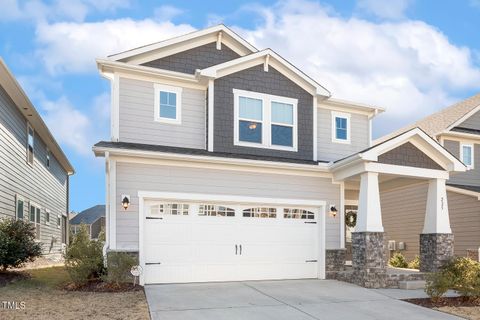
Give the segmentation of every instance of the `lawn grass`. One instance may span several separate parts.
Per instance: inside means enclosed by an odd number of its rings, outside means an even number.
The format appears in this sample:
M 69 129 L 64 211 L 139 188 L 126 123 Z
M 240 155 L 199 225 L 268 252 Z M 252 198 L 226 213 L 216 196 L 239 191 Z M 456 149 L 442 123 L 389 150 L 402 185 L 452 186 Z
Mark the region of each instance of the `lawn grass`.
M 149 319 L 147 302 L 143 291 L 114 293 L 82 292 L 74 292 L 62 290 L 63 286 L 70 281 L 69 276 L 64 267 L 51 267 L 26 271 L 32 276 L 28 279 L 19 280 L 4 287 L 0 287 L 0 301 L 25 302 L 25 309 L 17 310 L 3 309 L 0 303 L 0 319 L 28 319 L 51 320 L 60 319 L 64 320 L 85 319 L 93 320 L 104 319 Z

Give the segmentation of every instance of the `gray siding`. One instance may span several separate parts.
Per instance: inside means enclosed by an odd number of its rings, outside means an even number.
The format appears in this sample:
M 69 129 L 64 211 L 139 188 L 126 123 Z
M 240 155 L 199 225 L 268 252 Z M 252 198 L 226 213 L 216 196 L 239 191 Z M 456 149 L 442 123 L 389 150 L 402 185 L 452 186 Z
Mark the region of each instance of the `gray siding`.
M 119 132 L 121 142 L 128 142 L 172 146 L 201 149 L 205 149 L 206 138 L 205 133 L 206 114 L 205 91 L 186 88 L 182 88 L 182 107 L 181 124 L 171 124 L 156 122 L 154 116 L 154 83 L 145 81 L 124 78 L 120 78 L 119 117 L 120 117 Z
M 477 112 L 460 124 L 456 127 L 471 129 L 476 130 L 480 130 L 480 111 L 478 112 Z
M 137 195 L 139 190 L 146 191 L 196 193 L 260 197 L 325 200 L 329 204 L 339 204 L 340 190 L 338 185 L 332 185 L 331 179 L 299 176 L 294 177 L 286 175 L 255 173 L 195 168 L 160 166 L 143 164 L 117 163 L 116 202 L 120 203 L 121 194 L 131 194 L 131 203 L 127 212 L 117 206 L 117 249 L 138 249 L 138 200 Z M 339 248 L 340 232 L 339 219 L 326 216 L 326 248 Z
M 379 156 L 378 162 L 388 164 L 416 167 L 430 169 L 443 170 L 443 168 L 438 164 L 421 151 L 411 143 L 408 142 L 402 145 Z
M 480 144 L 474 144 L 474 168 L 465 172 L 452 174 L 448 182 L 448 183 L 453 184 L 467 185 L 476 186 L 480 186 Z M 454 155 L 458 158 L 460 158 L 460 142 L 456 141 L 448 140 L 444 140 L 444 147 Z
M 318 108 L 317 113 L 317 154 L 319 160 L 333 161 L 338 160 L 363 150 L 369 147 L 369 121 L 366 115 L 351 113 L 351 144 L 345 144 L 332 142 L 332 111 L 324 108 Z
M 216 50 L 216 41 L 208 44 L 188 50 L 172 55 L 143 64 L 145 66 L 174 71 L 185 73 L 194 74 L 196 69 L 202 69 L 228 61 L 240 57 L 240 56 L 224 44 L 222 44 L 221 50 Z
M 407 243 L 407 250 L 403 252 L 408 259 L 413 259 L 415 255 L 419 255 L 419 235 L 422 231 L 424 223 L 428 186 L 427 183 L 381 193 L 382 219 L 386 234 L 388 240 L 402 241 Z M 456 255 L 465 256 L 468 250 L 474 250 L 480 248 L 480 201 L 475 197 L 467 196 L 452 192 L 447 193 L 451 227 L 454 234 L 454 250 Z
M 298 159 L 309 160 L 313 159 L 313 97 L 299 86 L 270 66 L 268 72 L 264 72 L 263 65 L 259 65 L 215 80 L 214 99 L 214 151 L 220 152 L 237 153 Z M 298 99 L 297 111 L 298 133 L 298 152 L 282 151 L 267 149 L 238 146 L 234 146 L 234 100 L 233 89 L 237 89 L 269 94 Z
M 41 240 L 44 244 L 44 253 L 51 253 L 60 252 L 61 246 L 61 228 L 57 228 L 57 217 L 67 212 L 67 175 L 53 155 L 50 155 L 50 168 L 46 168 L 46 159 L 47 149 L 45 144 L 39 137 L 35 135 L 34 152 L 34 163 L 33 167 L 28 164 L 26 160 L 27 122 L 4 90 L 0 87 L 0 207 L 0 217 L 16 217 L 15 208 L 17 194 L 25 199 L 24 216 L 28 218 L 30 200 L 42 209 L 41 220 Z M 50 210 L 50 224 L 45 223 L 45 209 Z

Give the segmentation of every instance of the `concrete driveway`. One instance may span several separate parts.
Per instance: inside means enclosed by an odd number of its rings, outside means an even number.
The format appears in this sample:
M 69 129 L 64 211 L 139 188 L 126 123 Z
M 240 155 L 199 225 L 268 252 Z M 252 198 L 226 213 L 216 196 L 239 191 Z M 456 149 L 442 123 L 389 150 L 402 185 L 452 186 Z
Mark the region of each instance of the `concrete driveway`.
M 299 319 L 343 319 L 347 320 L 376 319 L 406 320 L 435 319 L 461 319 L 449 315 L 414 305 L 392 298 L 391 294 L 386 294 L 381 290 L 372 290 L 341 282 L 330 280 L 286 280 L 280 281 L 239 282 L 162 285 L 145 285 L 145 290 L 152 319 L 175 320 L 203 319 L 207 320 L 226 319 L 232 320 L 241 319 L 257 320 L 264 319 L 286 320 Z

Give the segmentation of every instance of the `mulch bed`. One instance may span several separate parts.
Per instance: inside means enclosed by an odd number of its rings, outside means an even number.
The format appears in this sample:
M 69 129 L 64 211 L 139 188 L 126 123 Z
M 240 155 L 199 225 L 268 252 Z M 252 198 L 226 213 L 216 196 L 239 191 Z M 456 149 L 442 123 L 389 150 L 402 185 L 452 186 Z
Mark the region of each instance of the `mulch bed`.
M 0 272 L 0 287 L 3 287 L 10 283 L 12 283 L 16 281 L 30 278 L 30 274 L 23 272 L 11 271 L 7 271 L 5 272 Z
M 139 285 L 135 285 L 135 286 L 131 283 L 122 283 L 118 286 L 114 284 L 107 283 L 99 280 L 93 280 L 81 285 L 77 285 L 73 283 L 70 283 L 64 286 L 63 289 L 69 291 L 94 292 L 126 292 L 143 291 L 143 287 Z
M 480 299 L 469 299 L 465 297 L 444 297 L 436 301 L 431 300 L 433 299 L 427 298 L 405 299 L 404 301 L 425 307 L 431 308 L 448 307 L 471 307 L 480 306 Z

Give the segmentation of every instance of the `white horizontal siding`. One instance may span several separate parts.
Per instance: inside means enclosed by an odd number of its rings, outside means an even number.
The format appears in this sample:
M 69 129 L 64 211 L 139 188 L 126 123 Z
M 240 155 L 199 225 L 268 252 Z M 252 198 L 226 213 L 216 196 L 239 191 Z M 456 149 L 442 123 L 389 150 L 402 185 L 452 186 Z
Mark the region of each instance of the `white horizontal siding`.
M 334 161 L 356 153 L 369 147 L 369 121 L 366 115 L 351 113 L 350 125 L 351 131 L 351 143 L 349 144 L 338 143 L 332 142 L 332 111 L 318 107 L 317 114 L 317 154 L 319 160 Z
M 333 185 L 330 179 L 323 178 L 256 173 L 214 170 L 210 169 L 186 168 L 153 165 L 125 163 L 117 162 L 117 178 L 116 185 L 117 203 L 121 202 L 121 194 L 127 194 L 131 196 L 131 204 L 126 212 L 120 207 L 117 212 L 117 249 L 138 249 L 138 200 L 137 195 L 139 190 L 144 191 L 195 193 L 201 193 L 240 196 L 321 200 L 326 201 L 327 204 L 339 204 L 340 190 L 339 185 Z M 339 248 L 340 242 L 340 233 L 339 218 L 333 218 L 327 215 L 326 220 L 326 248 Z
M 205 91 L 186 88 L 182 88 L 182 97 L 181 106 L 182 110 L 181 119 L 181 124 L 169 124 L 154 121 L 154 83 L 145 81 L 124 78 L 120 78 L 119 97 L 119 139 L 123 142 L 141 143 L 201 149 L 205 149 L 205 142 L 206 136 L 205 125 L 206 121 L 205 106 Z

